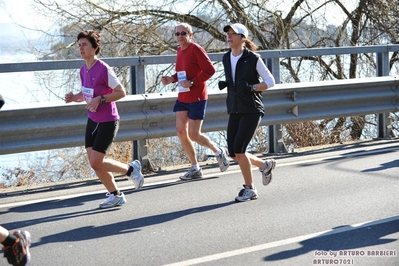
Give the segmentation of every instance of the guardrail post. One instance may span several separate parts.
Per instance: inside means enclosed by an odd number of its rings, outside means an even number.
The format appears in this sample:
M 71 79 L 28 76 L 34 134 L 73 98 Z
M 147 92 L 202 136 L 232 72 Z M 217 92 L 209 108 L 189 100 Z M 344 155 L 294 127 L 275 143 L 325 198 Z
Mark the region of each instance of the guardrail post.
M 131 66 L 130 69 L 131 76 L 130 79 L 131 94 L 146 94 L 145 77 L 145 65 L 139 65 L 137 66 Z M 154 170 L 148 158 L 147 140 L 136 140 L 132 142 L 132 158 L 137 159 L 141 162 L 143 169 Z M 142 60 L 140 57 L 140 63 Z
M 384 139 L 388 138 L 393 135 L 393 133 L 392 129 L 389 125 L 391 124 L 390 115 L 389 113 L 384 113 L 382 114 L 378 114 L 378 138 L 384 138 Z M 376 69 L 377 73 L 377 76 L 389 76 L 390 69 L 389 68 L 389 53 L 387 48 L 387 51 L 382 53 L 377 53 L 376 58 L 377 56 L 377 65 Z
M 278 125 L 269 125 L 268 130 L 268 153 L 287 153 L 288 151 L 283 141 L 283 137 L 282 134 L 283 130 L 283 126 L 280 124 Z M 278 58 L 274 58 L 270 59 L 267 59 L 267 66 L 273 75 L 275 79 L 275 83 L 278 84 L 280 83 L 280 63 L 279 65 L 280 59 Z

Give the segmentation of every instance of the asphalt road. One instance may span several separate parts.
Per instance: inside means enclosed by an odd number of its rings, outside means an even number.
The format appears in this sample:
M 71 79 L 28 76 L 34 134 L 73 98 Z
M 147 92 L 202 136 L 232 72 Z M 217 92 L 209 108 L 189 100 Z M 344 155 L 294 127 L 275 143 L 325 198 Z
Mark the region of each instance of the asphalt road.
M 32 265 L 68 266 L 73 265 L 250 265 L 399 265 L 399 140 L 366 142 L 359 144 L 313 150 L 296 154 L 276 155 L 277 166 L 273 172 L 273 182 L 268 186 L 262 186 L 260 173 L 254 168 L 255 182 L 260 198 L 252 202 L 235 203 L 234 199 L 242 185 L 242 178 L 238 166 L 234 163 L 225 173 L 220 173 L 215 164 L 205 166 L 203 180 L 191 182 L 179 182 L 177 172 L 159 174 L 147 178 L 144 188 L 136 192 L 127 180 L 118 178 L 118 183 L 125 193 L 128 202 L 123 207 L 104 210 L 98 209 L 98 204 L 105 199 L 103 187 L 96 182 L 90 182 L 34 189 L 2 191 L 0 207 L 1 224 L 8 229 L 23 229 L 32 232 Z M 0 265 L 7 265 L 3 258 Z

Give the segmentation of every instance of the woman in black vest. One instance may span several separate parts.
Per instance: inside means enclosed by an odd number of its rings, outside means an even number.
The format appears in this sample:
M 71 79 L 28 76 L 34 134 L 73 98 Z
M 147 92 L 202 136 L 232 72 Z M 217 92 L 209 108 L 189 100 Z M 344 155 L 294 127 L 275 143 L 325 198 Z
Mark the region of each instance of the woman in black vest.
M 235 23 L 224 27 L 224 31 L 227 35 L 226 39 L 231 50 L 226 53 L 223 57 L 223 62 L 226 80 L 219 82 L 219 88 L 222 89 L 227 86 L 227 109 L 229 116 L 227 131 L 227 136 L 228 150 L 231 157 L 239 164 L 244 180 L 244 187 L 235 199 L 238 202 L 253 200 L 258 198 L 257 191 L 253 183 L 252 170 L 252 165 L 257 166 L 262 174 L 262 181 L 264 185 L 268 185 L 272 178 L 272 170 L 277 163 L 272 159 L 264 161 L 252 154 L 246 152 L 246 149 L 252 138 L 264 114 L 264 107 L 262 99 L 262 91 L 274 86 L 275 82 L 274 78 L 259 55 L 253 52 L 257 49 L 256 45 L 248 39 L 248 30 L 243 24 Z M 259 77 L 264 81 L 260 82 Z

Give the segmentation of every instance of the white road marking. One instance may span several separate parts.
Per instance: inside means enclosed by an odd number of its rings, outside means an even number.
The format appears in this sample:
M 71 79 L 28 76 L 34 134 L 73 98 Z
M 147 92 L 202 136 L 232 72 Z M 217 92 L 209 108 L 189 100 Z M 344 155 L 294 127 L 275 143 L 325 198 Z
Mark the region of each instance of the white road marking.
M 185 266 L 198 264 L 218 260 L 249 253 L 268 249 L 286 245 L 289 244 L 299 243 L 299 242 L 318 237 L 332 235 L 353 230 L 385 223 L 397 220 L 399 220 L 399 216 L 392 217 L 386 218 L 383 219 L 365 222 L 352 225 L 330 230 L 315 233 L 301 236 L 290 238 L 268 243 L 235 250 L 225 252 L 202 257 L 188 260 L 165 265 L 163 266 Z
M 398 150 L 398 146 L 389 147 L 381 149 L 364 151 L 364 150 L 358 152 L 347 154 L 341 154 L 328 157 L 321 157 L 313 159 L 305 160 L 298 160 L 296 161 L 283 163 L 279 162 L 276 167 L 280 167 L 299 164 L 316 162 L 321 161 L 335 159 L 345 157 L 349 158 L 350 157 L 361 156 L 373 154 L 378 153 L 382 153 L 387 151 Z M 62 200 L 74 198 L 84 196 L 97 194 L 102 193 L 106 193 L 105 189 L 89 192 L 85 192 L 76 194 L 72 194 L 63 196 L 57 196 L 49 198 L 40 199 L 17 202 L 10 203 L 0 204 L 0 208 L 8 208 L 38 203 L 55 200 Z M 156 182 L 152 182 L 144 185 L 143 187 L 167 184 L 175 182 L 182 182 L 177 178 Z M 222 173 L 218 173 L 218 176 L 230 175 L 233 173 L 239 173 L 242 171 L 238 169 L 238 170 L 229 171 L 229 170 Z M 204 178 L 210 177 L 214 177 L 216 173 L 204 174 Z M 134 189 L 133 185 L 129 186 L 123 187 L 123 189 Z M 252 171 L 259 170 L 255 166 Z

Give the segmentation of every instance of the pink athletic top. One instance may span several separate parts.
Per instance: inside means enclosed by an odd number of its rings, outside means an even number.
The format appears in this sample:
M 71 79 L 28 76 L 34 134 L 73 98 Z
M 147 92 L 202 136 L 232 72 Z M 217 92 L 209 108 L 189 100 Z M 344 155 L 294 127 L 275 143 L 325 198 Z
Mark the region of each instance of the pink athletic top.
M 99 59 L 89 70 L 86 70 L 86 65 L 83 65 L 80 69 L 80 75 L 82 88 L 82 93 L 86 102 L 88 103 L 95 97 L 102 95 L 106 95 L 111 93 L 115 87 L 117 87 L 120 83 L 120 82 L 112 68 L 107 64 Z M 104 104 L 100 104 L 95 112 L 88 111 L 88 117 L 94 121 L 98 123 L 103 122 L 108 122 L 115 121 L 120 119 L 118 112 L 117 107 L 115 102 L 108 102 Z

